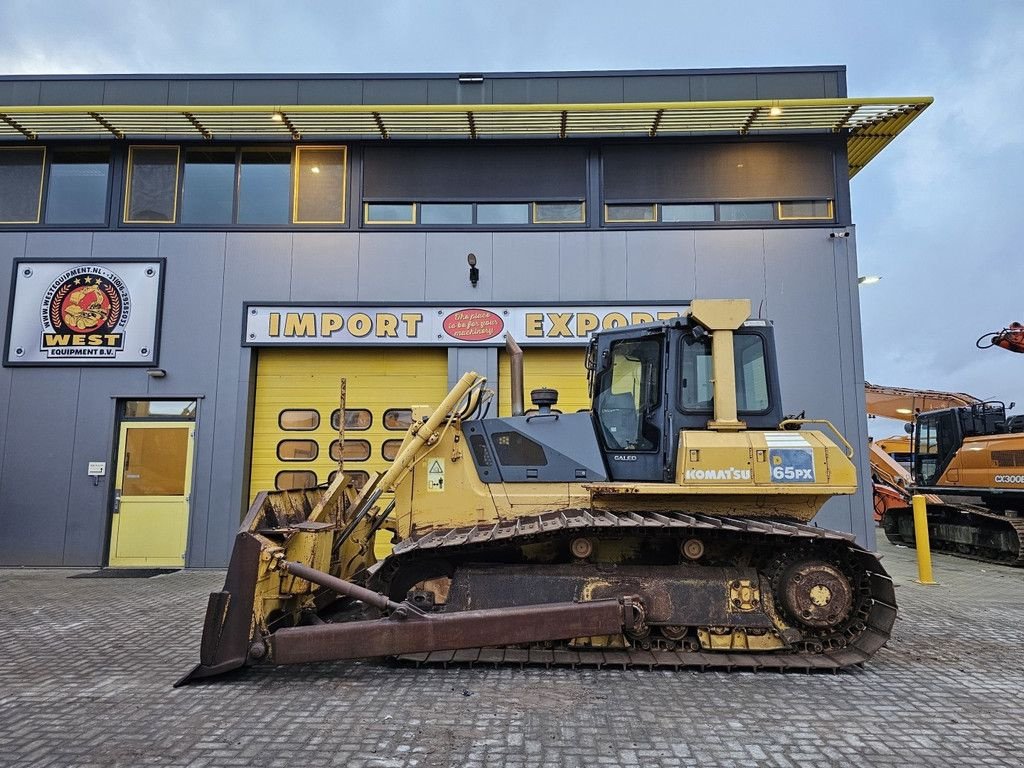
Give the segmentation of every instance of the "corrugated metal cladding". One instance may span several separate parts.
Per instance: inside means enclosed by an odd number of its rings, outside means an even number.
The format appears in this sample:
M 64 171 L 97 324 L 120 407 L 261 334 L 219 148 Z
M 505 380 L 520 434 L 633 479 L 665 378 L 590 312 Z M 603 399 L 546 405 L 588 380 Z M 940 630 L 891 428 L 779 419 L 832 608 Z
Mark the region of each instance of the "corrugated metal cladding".
M 0 229 L 0 295 L 10 295 L 14 259 L 51 259 L 83 264 L 107 259 L 166 260 L 159 365 L 167 376 L 151 378 L 143 367 L 0 367 L 0 565 L 100 566 L 107 563 L 113 504 L 111 477 L 117 455 L 118 404 L 128 399 L 173 398 L 198 401 L 185 563 L 192 567 L 224 567 L 241 516 L 253 490 L 310 461 L 318 482 L 329 477 L 339 377 L 349 378 L 348 408 L 369 410 L 368 459 L 348 458 L 348 466 L 380 467 L 389 438 L 384 412 L 435 399 L 466 369 L 485 372 L 499 392 L 491 413 L 508 409 L 507 362 L 496 347 L 389 348 L 377 343 L 356 349 L 258 348 L 242 345 L 244 303 L 332 303 L 374 310 L 378 305 L 463 308 L 526 304 L 536 307 L 679 304 L 697 297 L 744 297 L 776 326 L 784 411 L 830 419 L 859 451 L 861 488 L 868 488 L 854 238 L 831 238 L 830 233 L 847 222 L 848 180 L 831 169 L 846 167 L 845 146 L 818 135 L 783 142 L 739 139 L 693 151 L 684 142 L 469 144 L 352 144 L 348 192 L 355 211 L 361 197 L 478 200 L 492 196 L 587 199 L 587 222 L 559 229 L 461 228 L 374 231 L 355 220 L 329 231 L 186 230 L 182 227 L 108 225 L 61 231 L 10 225 Z M 0 101 L 182 103 L 399 102 L 451 103 L 475 91 L 439 76 L 420 78 L 218 78 L 0 80 Z M 479 99 L 505 102 L 566 100 L 814 97 L 846 94 L 841 67 L 783 72 L 661 73 L 493 77 L 477 90 Z M 638 201 L 697 196 L 761 197 L 763 179 L 773 177 L 785 193 L 834 197 L 838 213 L 835 222 L 763 223 L 602 227 L 598 189 Z M 554 386 L 564 412 L 586 406 L 582 348 L 550 349 L 525 345 L 527 387 Z M 853 532 L 870 545 L 874 536 L 864 492 L 830 501 L 817 519 L 820 524 Z M 282 430 L 281 410 L 316 411 L 313 429 Z M 467 253 L 475 253 L 480 278 L 475 286 L 468 280 Z M 733 171 L 749 162 L 770 169 L 752 177 Z M 106 477 L 89 477 L 89 462 L 107 462 Z

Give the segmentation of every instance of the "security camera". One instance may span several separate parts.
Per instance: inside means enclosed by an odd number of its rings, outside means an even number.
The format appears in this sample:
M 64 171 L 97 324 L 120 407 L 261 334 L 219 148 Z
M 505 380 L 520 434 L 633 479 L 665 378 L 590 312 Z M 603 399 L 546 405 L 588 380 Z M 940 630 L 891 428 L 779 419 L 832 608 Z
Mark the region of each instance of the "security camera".
M 829 234 L 829 237 L 833 239 L 838 238 L 848 238 L 850 235 L 849 231 L 844 230 L 842 231 L 834 231 Z

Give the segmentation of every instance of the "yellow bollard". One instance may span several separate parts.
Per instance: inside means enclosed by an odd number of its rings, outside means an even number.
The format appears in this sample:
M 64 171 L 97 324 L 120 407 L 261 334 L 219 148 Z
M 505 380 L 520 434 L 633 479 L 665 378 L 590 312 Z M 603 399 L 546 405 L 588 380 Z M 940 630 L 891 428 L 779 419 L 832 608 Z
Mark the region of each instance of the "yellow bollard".
M 913 495 L 912 500 L 915 534 L 915 542 L 918 565 L 918 576 L 917 583 L 924 585 L 933 585 L 938 584 L 933 579 L 929 538 L 927 522 L 927 506 L 925 497 L 921 495 Z

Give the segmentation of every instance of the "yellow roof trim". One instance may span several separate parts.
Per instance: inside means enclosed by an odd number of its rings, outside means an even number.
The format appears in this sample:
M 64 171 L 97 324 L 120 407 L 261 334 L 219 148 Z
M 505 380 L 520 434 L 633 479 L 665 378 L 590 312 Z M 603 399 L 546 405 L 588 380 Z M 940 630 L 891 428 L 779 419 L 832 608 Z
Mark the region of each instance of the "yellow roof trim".
M 725 101 L 570 104 L 378 105 L 138 105 L 0 106 L 0 140 L 105 136 L 119 139 L 158 136 L 170 138 L 215 138 L 256 137 L 293 139 L 423 137 L 494 137 L 569 138 L 587 136 L 645 136 L 781 134 L 848 131 L 849 175 L 855 175 L 934 101 L 929 97 L 892 98 L 798 99 Z

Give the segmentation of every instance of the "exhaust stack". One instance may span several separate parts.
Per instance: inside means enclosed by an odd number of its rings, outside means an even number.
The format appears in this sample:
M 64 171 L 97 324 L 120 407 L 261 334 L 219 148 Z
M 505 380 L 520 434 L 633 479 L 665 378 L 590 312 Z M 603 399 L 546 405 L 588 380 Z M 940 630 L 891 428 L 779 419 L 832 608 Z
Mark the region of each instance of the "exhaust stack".
M 525 414 L 524 393 L 524 377 L 523 354 L 522 350 L 510 333 L 506 338 L 506 350 L 509 356 L 511 381 L 510 383 L 512 416 L 521 416 Z

